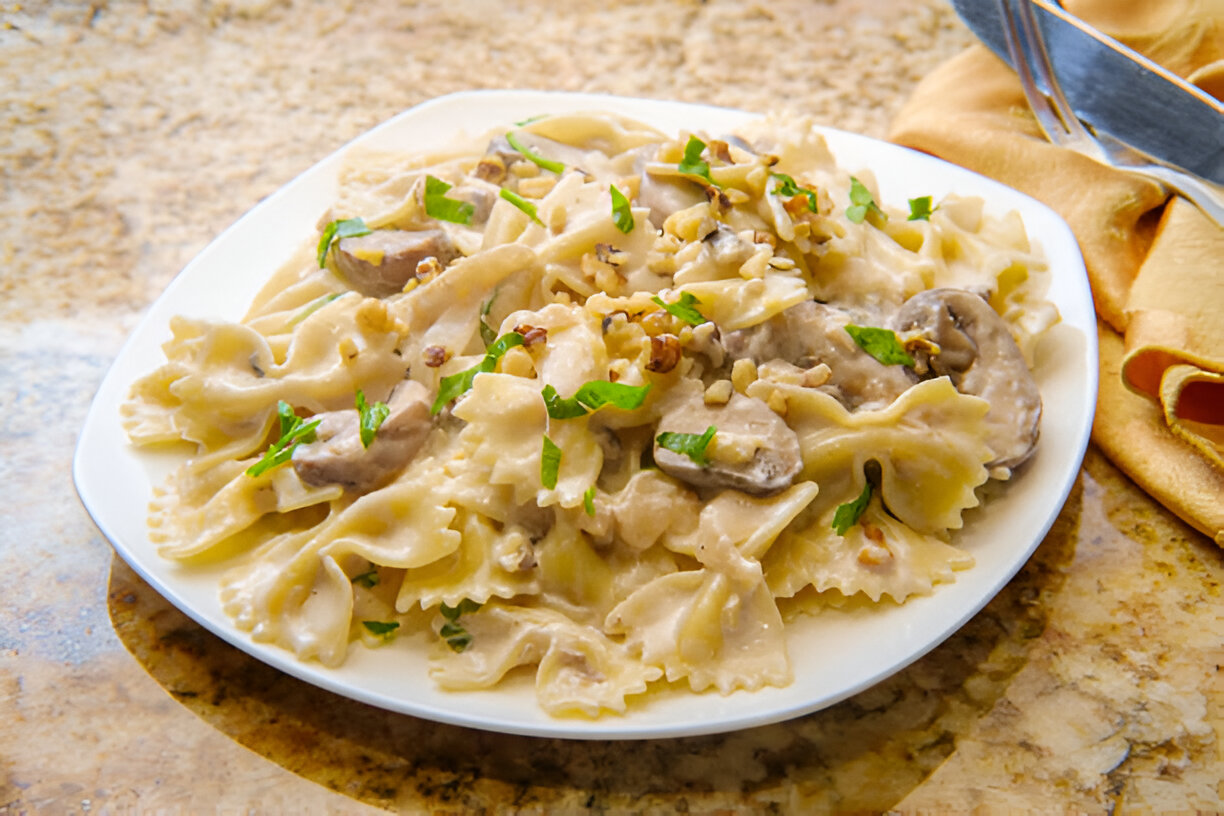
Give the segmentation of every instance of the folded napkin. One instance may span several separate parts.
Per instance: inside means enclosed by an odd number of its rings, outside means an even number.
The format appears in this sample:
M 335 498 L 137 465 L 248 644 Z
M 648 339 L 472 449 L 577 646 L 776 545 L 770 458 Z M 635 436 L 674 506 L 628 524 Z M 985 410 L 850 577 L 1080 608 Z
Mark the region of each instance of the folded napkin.
M 1187 522 L 1224 546 L 1224 231 L 1182 198 L 1171 197 L 1154 183 L 1112 169 L 1045 141 L 1013 71 L 984 47 L 975 45 L 927 76 L 893 122 L 891 140 L 936 155 L 1008 184 L 1051 206 L 1071 225 L 1084 256 L 1099 319 L 1101 382 L 1092 439 L 1135 482 Z M 1211 94 L 1224 99 L 1224 0 L 1066 0 L 1063 7 Z

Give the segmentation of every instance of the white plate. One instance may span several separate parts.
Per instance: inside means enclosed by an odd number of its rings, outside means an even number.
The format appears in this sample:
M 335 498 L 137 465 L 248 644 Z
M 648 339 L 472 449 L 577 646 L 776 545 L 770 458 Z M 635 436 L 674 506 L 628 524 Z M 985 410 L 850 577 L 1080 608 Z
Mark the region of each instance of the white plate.
M 342 149 L 300 176 L 233 224 L 182 271 L 136 328 L 100 387 L 83 428 L 74 463 L 74 479 L 84 505 L 121 556 L 153 587 L 204 627 L 258 659 L 317 686 L 383 708 L 447 723 L 525 735 L 609 739 L 670 737 L 727 731 L 787 719 L 825 707 L 864 689 L 904 667 L 940 643 L 982 608 L 1024 564 L 1055 520 L 1073 484 L 1088 441 L 1096 395 L 1097 351 L 1092 300 L 1078 247 L 1067 225 L 1047 207 L 1009 188 L 926 155 L 856 135 L 828 129 L 825 134 L 838 163 L 847 170 L 874 169 L 883 201 L 902 206 L 908 197 L 953 193 L 983 196 L 991 213 L 1020 212 L 1030 235 L 1041 244 L 1055 272 L 1050 295 L 1062 314 L 1055 350 L 1040 356 L 1037 373 L 1045 404 L 1039 451 L 1024 472 L 983 510 L 970 513 L 957 541 L 972 553 L 977 564 L 928 597 L 862 614 L 830 613 L 801 619 L 787 629 L 795 679 L 792 686 L 726 695 L 672 691 L 646 696 L 623 716 L 609 715 L 596 721 L 551 718 L 538 708 L 529 678 L 518 678 L 490 692 L 446 693 L 433 686 L 420 655 L 407 644 L 374 650 L 354 646 L 346 663 L 336 670 L 298 661 L 286 650 L 253 641 L 223 614 L 218 597 L 218 570 L 187 570 L 159 557 L 147 536 L 146 509 L 153 488 L 168 470 L 167 458 L 130 447 L 119 423 L 119 408 L 132 382 L 165 361 L 159 346 L 170 336 L 168 322 L 173 315 L 238 319 L 269 275 L 303 242 L 313 238 L 316 219 L 335 199 Z M 597 109 L 619 112 L 672 133 L 684 129 L 722 133 L 753 117 L 748 113 L 711 107 L 591 95 L 530 92 L 474 92 L 443 97 L 405 112 L 356 139 L 350 146 L 424 148 L 444 146 L 459 130 L 471 135 L 536 114 Z

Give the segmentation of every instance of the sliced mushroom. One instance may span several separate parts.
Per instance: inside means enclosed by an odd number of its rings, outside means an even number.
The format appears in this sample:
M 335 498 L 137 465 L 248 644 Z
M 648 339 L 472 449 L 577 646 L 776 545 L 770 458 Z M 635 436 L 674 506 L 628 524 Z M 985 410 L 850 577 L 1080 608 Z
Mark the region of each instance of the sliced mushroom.
M 790 486 L 802 467 L 798 436 L 785 422 L 761 400 L 735 393 L 725 405 L 706 405 L 699 382 L 687 389 L 666 404 L 658 426 L 658 433 L 670 432 L 701 435 L 710 425 L 716 427 L 715 440 L 707 451 L 707 464 L 701 465 L 688 456 L 660 446 L 656 438 L 653 453 L 656 465 L 668 475 L 694 486 L 714 488 L 731 488 L 755 495 L 772 495 Z
M 988 442 L 997 456 L 987 467 L 1014 468 L 1031 457 L 1037 443 L 1042 405 L 1040 392 L 1005 321 L 983 298 L 971 292 L 957 289 L 935 289 L 922 292 L 907 301 L 893 319 L 893 328 L 899 332 L 920 331 L 939 348 L 937 353 L 916 352 L 927 358 L 931 375 L 948 376 L 960 392 L 981 397 L 989 402 L 991 407 L 986 419 L 990 434 Z
M 369 297 L 384 297 L 401 291 L 410 278 L 415 277 L 418 263 L 433 256 L 443 267 L 460 254 L 443 230 L 408 231 L 404 230 L 376 230 L 366 235 L 346 238 L 338 242 L 335 253 L 336 268 L 354 289 Z
M 789 308 L 762 324 L 729 333 L 722 340 L 728 355 L 733 360 L 747 358 L 758 364 L 780 359 L 807 370 L 823 362 L 829 369 L 829 377 L 820 387 L 851 409 L 882 407 L 888 405 L 916 381 L 912 372 L 902 365 L 884 365 L 860 348 L 845 328 L 851 321 L 849 315 L 838 309 L 811 301 L 807 301 Z
M 406 466 L 418 452 L 431 428 L 430 402 L 428 389 L 414 381 L 404 381 L 393 391 L 387 402 L 389 414 L 377 431 L 369 447 L 364 447 L 361 442 L 358 410 L 350 409 L 328 412 L 318 415 L 320 423 L 316 430 L 316 442 L 298 445 L 292 456 L 293 467 L 302 481 L 315 486 L 339 484 L 358 492 L 366 492 L 383 484 Z
M 661 175 L 653 173 L 644 165 L 641 170 L 639 188 L 636 205 L 649 208 L 649 219 L 654 229 L 661 229 L 668 217 L 675 213 L 701 203 L 707 200 L 702 188 L 681 175 Z

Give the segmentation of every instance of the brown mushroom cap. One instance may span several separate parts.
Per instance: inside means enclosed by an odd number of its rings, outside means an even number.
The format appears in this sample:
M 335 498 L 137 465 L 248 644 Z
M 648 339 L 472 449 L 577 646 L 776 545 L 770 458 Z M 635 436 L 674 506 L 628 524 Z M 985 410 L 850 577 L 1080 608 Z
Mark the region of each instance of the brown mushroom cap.
M 321 421 L 316 431 L 316 441 L 298 445 L 292 453 L 292 465 L 302 481 L 315 486 L 338 484 L 358 492 L 365 492 L 380 486 L 405 467 L 416 455 L 432 427 L 430 410 L 430 395 L 425 387 L 414 381 L 406 381 L 398 385 L 387 401 L 389 414 L 380 426 L 368 448 L 361 444 L 358 412 L 354 409 L 327 412 L 314 417 Z
M 662 447 L 656 442 L 653 452 L 655 463 L 665 473 L 694 486 L 713 488 L 731 488 L 755 495 L 772 495 L 790 486 L 802 467 L 802 462 L 798 437 L 785 421 L 760 400 L 735 393 L 725 405 L 706 405 L 700 388 L 689 390 L 666 406 L 658 426 L 658 432 L 701 434 L 712 424 L 717 430 L 715 436 L 722 434 L 724 440 L 737 439 L 739 450 L 754 449 L 738 461 L 730 461 L 716 450 L 704 467 L 687 456 Z
M 990 434 L 988 443 L 997 456 L 987 467 L 1015 468 L 1031 456 L 1037 443 L 1042 405 L 1040 392 L 1024 358 L 1004 319 L 979 295 L 961 289 L 932 289 L 920 293 L 909 299 L 893 318 L 892 328 L 900 333 L 919 330 L 940 349 L 929 357 L 930 372 L 936 376 L 948 376 L 959 391 L 986 399 L 991 405 L 986 421 Z
M 401 291 L 410 278 L 414 277 L 419 263 L 429 257 L 435 258 L 443 267 L 458 256 L 458 252 L 443 230 L 379 230 L 361 236 L 344 238 L 337 243 L 334 254 L 337 269 L 351 286 L 364 295 L 371 297 L 384 297 Z

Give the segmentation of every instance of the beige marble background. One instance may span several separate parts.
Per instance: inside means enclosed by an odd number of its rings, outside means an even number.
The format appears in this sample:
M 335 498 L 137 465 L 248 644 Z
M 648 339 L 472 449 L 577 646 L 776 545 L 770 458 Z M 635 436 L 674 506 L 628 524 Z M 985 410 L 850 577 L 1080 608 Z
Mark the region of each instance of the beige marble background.
M 634 743 L 580 743 L 491 735 L 388 714 L 300 684 L 225 646 L 172 609 L 119 562 L 78 504 L 70 482 L 71 451 L 94 389 L 139 315 L 190 258 L 250 206 L 354 136 L 406 107 L 443 93 L 473 88 L 516 87 L 596 91 L 810 113 L 826 123 L 879 136 L 918 78 L 972 40 L 942 0 L 784 0 L 780 2 L 420 2 L 95 2 L 0 3 L 0 483 L 9 502 L 0 513 L 0 816 L 19 813 L 292 813 L 635 812 L 1214 812 L 1224 794 L 1224 618 L 1222 553 L 1144 496 L 1093 449 L 1060 520 L 1026 568 L 978 617 L 920 662 L 849 701 L 796 721 L 728 735 Z

